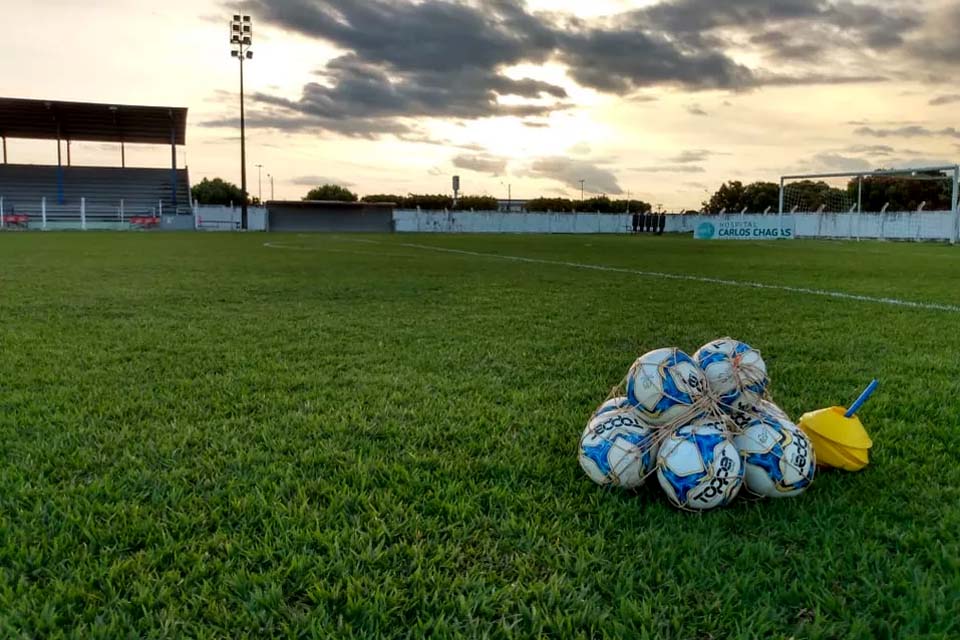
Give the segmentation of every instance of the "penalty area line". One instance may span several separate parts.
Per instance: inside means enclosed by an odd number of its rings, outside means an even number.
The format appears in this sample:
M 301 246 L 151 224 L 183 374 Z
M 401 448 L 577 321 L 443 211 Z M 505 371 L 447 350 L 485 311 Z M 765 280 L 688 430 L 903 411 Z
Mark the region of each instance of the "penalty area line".
M 879 297 L 812 288 L 777 285 L 755 282 L 672 273 L 639 270 L 601 265 L 534 258 L 529 257 L 487 253 L 410 243 L 401 243 L 393 245 L 422 250 L 526 263 L 568 267 L 577 269 L 616 273 L 645 277 L 711 284 L 734 287 L 786 292 L 807 295 L 917 309 L 960 313 L 960 306 L 938 303 L 922 302 L 886 297 Z M 367 239 L 366 243 L 375 243 Z

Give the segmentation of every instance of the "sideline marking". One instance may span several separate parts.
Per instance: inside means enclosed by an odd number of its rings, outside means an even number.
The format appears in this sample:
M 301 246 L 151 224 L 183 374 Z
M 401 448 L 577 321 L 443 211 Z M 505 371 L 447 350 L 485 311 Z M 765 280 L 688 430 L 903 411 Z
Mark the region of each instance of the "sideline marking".
M 314 247 L 305 247 L 286 245 L 280 243 L 266 242 L 262 245 L 268 248 L 295 251 L 323 252 L 355 255 L 380 256 L 407 258 L 414 258 L 415 254 L 410 254 L 392 253 L 379 251 L 367 251 Z
M 516 262 L 568 267 L 578 269 L 617 273 L 646 277 L 685 281 L 764 290 L 780 291 L 838 299 L 879 304 L 917 309 L 960 313 L 960 306 L 940 303 L 921 302 L 885 297 L 879 297 L 819 289 L 768 284 L 764 283 L 671 273 L 639 270 L 601 265 L 542 259 L 511 255 L 486 253 L 411 243 L 385 243 L 369 240 L 354 240 L 368 244 L 410 248 L 414 249 L 476 257 L 491 258 Z M 273 248 L 310 251 L 323 249 L 282 246 L 267 242 L 263 245 Z M 368 252 L 364 253 L 376 255 L 402 255 Z

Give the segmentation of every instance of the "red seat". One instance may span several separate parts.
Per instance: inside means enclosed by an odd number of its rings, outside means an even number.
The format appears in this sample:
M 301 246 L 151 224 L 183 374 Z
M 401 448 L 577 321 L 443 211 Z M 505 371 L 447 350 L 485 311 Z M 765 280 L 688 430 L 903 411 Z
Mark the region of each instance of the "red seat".
M 153 216 L 134 216 L 129 218 L 130 223 L 132 226 L 147 227 L 155 227 L 160 225 L 160 218 Z
M 25 214 L 4 214 L 4 221 L 6 225 L 15 226 L 26 226 L 29 222 L 29 216 Z

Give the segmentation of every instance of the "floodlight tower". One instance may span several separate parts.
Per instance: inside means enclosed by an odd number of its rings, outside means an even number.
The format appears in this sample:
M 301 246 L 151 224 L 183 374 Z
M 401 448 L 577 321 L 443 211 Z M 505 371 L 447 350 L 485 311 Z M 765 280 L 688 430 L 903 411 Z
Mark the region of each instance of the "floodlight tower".
M 233 15 L 230 24 L 230 33 L 231 55 L 239 60 L 240 76 L 240 117 L 241 159 L 241 189 L 242 193 L 241 206 L 241 229 L 246 230 L 248 226 L 248 207 L 247 203 L 248 197 L 246 181 L 245 132 L 244 95 L 244 80 L 243 71 L 245 59 L 253 59 L 253 52 L 249 50 L 252 45 L 252 21 L 250 15 L 238 13 Z

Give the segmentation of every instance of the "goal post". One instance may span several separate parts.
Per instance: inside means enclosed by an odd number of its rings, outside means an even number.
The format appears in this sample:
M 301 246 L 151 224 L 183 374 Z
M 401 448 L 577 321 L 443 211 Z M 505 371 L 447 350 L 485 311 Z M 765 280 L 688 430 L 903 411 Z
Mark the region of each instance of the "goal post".
M 950 215 L 950 230 L 942 233 L 955 245 L 960 239 L 960 165 L 947 165 L 861 171 L 786 175 L 780 178 L 779 204 L 778 213 L 782 230 L 784 215 L 794 213 L 835 213 L 842 214 L 885 213 L 938 212 Z

